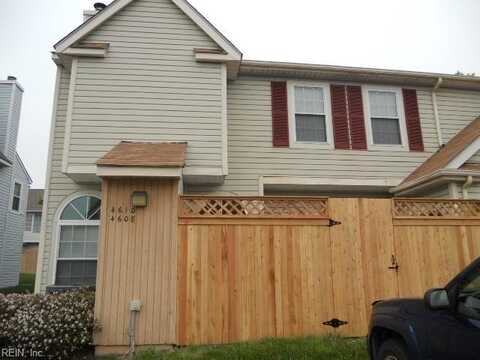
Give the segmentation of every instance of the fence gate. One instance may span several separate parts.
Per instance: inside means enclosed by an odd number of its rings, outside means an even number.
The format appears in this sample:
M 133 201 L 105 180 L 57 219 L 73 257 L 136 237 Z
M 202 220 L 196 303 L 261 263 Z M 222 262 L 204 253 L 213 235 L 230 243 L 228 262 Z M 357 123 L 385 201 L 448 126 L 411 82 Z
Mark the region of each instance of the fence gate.
M 398 267 L 399 295 L 403 297 L 422 296 L 426 289 L 444 286 L 454 276 L 480 255 L 480 201 L 472 201 L 414 199 L 395 199 L 394 204 L 394 231 L 396 262 Z
M 334 318 L 332 278 L 332 252 L 326 199 L 226 198 L 214 198 L 182 197 L 180 206 L 179 233 L 178 336 L 179 344 L 220 343 L 248 340 L 276 336 L 300 336 L 306 334 L 324 334 L 332 332 L 334 328 L 323 324 Z

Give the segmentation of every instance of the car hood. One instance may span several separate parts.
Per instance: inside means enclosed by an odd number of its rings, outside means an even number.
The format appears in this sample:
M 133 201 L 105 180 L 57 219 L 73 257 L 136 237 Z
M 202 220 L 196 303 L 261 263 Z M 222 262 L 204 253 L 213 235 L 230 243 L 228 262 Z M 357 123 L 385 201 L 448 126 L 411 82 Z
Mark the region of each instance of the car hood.
M 405 313 L 413 315 L 420 314 L 424 313 L 427 309 L 424 300 L 419 298 L 407 298 L 405 299 L 398 299 L 382 300 L 375 303 L 373 309 L 374 313 L 381 314 L 381 313 L 396 314 L 400 315 Z

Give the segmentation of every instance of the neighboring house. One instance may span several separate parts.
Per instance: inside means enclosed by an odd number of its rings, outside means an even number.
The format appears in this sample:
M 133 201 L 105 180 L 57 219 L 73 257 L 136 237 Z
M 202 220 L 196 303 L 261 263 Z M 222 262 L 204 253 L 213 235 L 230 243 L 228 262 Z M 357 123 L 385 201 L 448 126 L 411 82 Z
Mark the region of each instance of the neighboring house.
M 22 238 L 25 225 L 25 211 L 29 188 L 32 181 L 25 168 L 16 150 L 21 105 L 23 90 L 14 77 L 10 77 L 5 81 L 0 81 L 0 288 L 18 285 L 22 247 Z
M 25 229 L 23 237 L 23 246 L 21 266 L 21 273 L 35 273 L 36 269 L 38 252 L 38 246 L 40 238 L 43 198 L 43 189 L 30 189 L 28 196 L 28 199 L 26 211 L 26 218 Z
M 236 195 L 301 195 L 389 197 L 395 196 L 480 197 L 480 154 L 480 126 L 480 78 L 430 73 L 244 60 L 240 51 L 200 14 L 184 0 L 117 0 L 75 29 L 56 44 L 53 59 L 57 66 L 57 73 L 44 206 L 36 291 L 44 291 L 48 285 L 95 284 L 98 232 L 100 221 L 101 177 L 175 177 L 180 179 L 180 191 L 185 194 Z M 174 142 L 187 144 L 184 158 L 177 144 L 164 144 L 161 151 L 140 142 Z

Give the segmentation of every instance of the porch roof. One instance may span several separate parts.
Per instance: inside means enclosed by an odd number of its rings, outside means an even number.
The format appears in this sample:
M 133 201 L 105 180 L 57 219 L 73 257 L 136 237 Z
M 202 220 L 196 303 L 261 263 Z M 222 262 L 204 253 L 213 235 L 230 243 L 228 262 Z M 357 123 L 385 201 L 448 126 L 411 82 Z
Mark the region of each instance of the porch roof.
M 409 175 L 401 184 L 405 184 L 426 176 L 430 175 L 437 171 L 447 167 L 454 160 L 466 150 L 476 139 L 480 137 L 480 116 L 462 130 L 428 159 Z
M 185 163 L 187 143 L 164 143 L 142 142 L 132 142 L 122 141 L 96 162 L 98 166 L 134 167 L 148 167 L 173 168 L 184 167 Z

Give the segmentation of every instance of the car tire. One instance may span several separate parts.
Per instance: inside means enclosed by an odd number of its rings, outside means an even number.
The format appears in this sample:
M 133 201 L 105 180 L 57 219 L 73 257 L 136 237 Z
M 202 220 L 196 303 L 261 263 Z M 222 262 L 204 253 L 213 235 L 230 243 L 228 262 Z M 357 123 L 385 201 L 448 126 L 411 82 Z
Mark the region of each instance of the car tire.
M 382 343 L 379 349 L 376 359 L 381 360 L 408 360 L 407 352 L 402 342 L 398 340 L 394 339 L 390 339 Z

